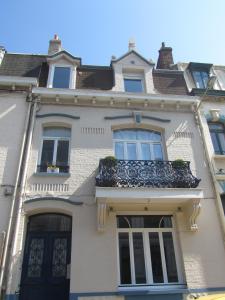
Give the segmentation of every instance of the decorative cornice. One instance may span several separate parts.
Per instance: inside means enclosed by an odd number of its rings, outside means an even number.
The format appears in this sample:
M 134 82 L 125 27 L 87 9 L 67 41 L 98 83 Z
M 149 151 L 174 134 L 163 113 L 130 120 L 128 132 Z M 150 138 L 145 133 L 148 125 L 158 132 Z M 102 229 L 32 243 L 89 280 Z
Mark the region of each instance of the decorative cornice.
M 40 197 L 38 198 L 34 198 L 26 200 L 25 201 L 24 203 L 30 203 L 42 201 L 58 201 L 67 203 L 73 205 L 79 205 L 77 206 L 83 205 L 83 202 L 75 202 L 66 198 L 58 197 Z
M 112 120 L 123 119 L 132 118 L 134 117 L 133 114 L 129 114 L 129 115 L 111 116 L 107 116 L 103 118 L 106 120 Z M 171 122 L 171 120 L 167 119 L 157 118 L 159 117 L 154 117 L 142 115 L 141 116 L 142 119 L 147 119 L 161 122 L 168 123 L 166 122 Z
M 81 118 L 79 116 L 75 116 L 67 114 L 59 113 L 49 113 L 47 114 L 36 114 L 36 118 L 40 118 L 53 117 L 62 117 L 69 118 L 77 120 Z

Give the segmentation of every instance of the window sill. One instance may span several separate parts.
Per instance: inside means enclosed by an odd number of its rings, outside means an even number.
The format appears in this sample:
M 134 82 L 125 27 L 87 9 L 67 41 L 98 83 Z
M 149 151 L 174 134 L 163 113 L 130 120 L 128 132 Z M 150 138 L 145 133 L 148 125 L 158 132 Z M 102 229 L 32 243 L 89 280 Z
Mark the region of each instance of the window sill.
M 122 293 L 129 293 L 127 294 L 133 293 L 137 294 L 141 293 L 154 294 L 158 294 L 167 293 L 165 294 L 183 293 L 187 292 L 187 286 L 184 284 L 164 284 L 160 285 L 136 285 L 124 286 L 120 286 L 118 287 L 118 291 Z
M 69 173 L 54 173 L 40 172 L 36 172 L 32 175 L 36 176 L 40 176 L 47 177 L 45 176 L 50 177 L 69 177 L 72 175 Z
M 214 154 L 213 157 L 215 159 L 220 159 L 225 160 L 225 154 Z

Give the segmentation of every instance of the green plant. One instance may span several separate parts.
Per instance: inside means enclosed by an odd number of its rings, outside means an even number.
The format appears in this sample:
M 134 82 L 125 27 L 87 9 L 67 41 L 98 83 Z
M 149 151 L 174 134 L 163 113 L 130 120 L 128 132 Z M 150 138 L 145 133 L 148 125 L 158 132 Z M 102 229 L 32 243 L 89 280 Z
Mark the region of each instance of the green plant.
M 115 167 L 117 163 L 117 159 L 113 156 L 108 156 L 106 157 L 102 160 L 102 161 L 105 166 L 110 167 Z
M 175 168 L 182 168 L 186 166 L 186 162 L 182 159 L 177 159 L 172 162 L 172 166 Z

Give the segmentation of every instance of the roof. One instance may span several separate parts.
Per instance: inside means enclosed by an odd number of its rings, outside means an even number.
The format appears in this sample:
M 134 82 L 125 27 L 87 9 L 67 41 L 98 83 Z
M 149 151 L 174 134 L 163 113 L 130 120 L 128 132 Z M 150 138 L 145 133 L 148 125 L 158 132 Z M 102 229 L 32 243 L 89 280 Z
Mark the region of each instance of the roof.
M 112 63 L 116 63 L 128 56 L 133 53 L 133 54 L 137 56 L 142 60 L 149 65 L 156 65 L 152 62 L 147 60 L 137 52 L 134 50 L 130 50 L 132 51 L 129 51 L 117 59 L 112 60 L 111 64 Z
M 188 94 L 188 92 L 185 80 L 183 74 L 183 72 L 180 72 L 176 70 L 153 70 L 153 81 L 155 89 L 160 93 L 165 94 L 186 95 Z
M 46 86 L 48 71 L 48 66 L 46 60 L 46 56 L 44 55 L 19 54 L 12 54 L 6 53 L 0 66 L 0 75 L 9 76 L 33 77 L 35 77 L 40 80 L 39 81 L 39 85 L 42 86 Z
M 20 54 L 14 54 L 6 53 L 0 66 L 0 75 L 9 76 L 36 77 L 39 81 L 39 87 L 46 87 L 47 83 L 49 67 L 46 59 L 50 56 L 44 55 Z M 112 66 L 98 66 L 82 65 L 77 68 L 76 87 L 78 89 L 107 90 L 112 90 L 114 83 L 114 72 Z M 170 70 L 153 70 L 153 80 L 155 88 L 160 94 L 167 94 L 184 95 L 188 94 L 182 71 Z M 134 52 L 136 55 L 136 52 L 132 51 L 128 53 Z

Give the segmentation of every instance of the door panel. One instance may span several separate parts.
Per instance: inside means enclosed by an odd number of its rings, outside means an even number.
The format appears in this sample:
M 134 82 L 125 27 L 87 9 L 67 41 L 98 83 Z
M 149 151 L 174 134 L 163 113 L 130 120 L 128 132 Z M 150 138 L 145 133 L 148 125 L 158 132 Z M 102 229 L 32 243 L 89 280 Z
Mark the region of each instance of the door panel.
M 71 241 L 71 232 L 28 232 L 25 249 L 21 283 L 20 300 L 64 300 L 69 299 L 69 279 L 67 279 L 67 267 L 70 263 Z

